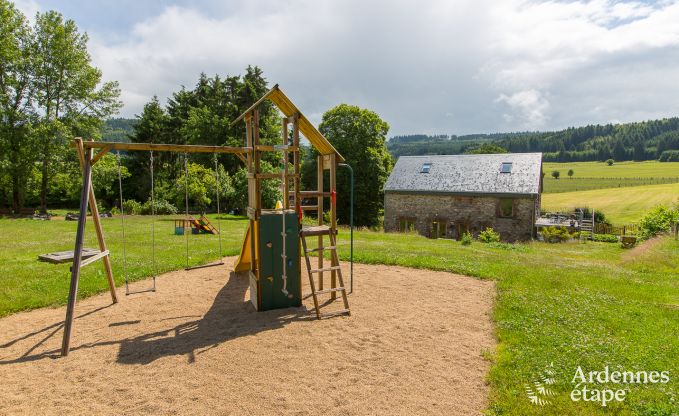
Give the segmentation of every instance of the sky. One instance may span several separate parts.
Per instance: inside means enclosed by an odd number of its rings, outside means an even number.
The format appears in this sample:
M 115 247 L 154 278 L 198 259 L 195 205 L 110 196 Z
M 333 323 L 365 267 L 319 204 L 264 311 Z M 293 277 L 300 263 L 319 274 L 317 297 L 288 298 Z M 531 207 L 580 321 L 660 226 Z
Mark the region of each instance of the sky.
M 679 0 L 644 1 L 406 0 L 197 0 L 193 1 L 125 0 L 16 0 L 16 5 L 30 18 L 40 11 L 57 10 L 90 36 L 89 48 L 94 64 L 102 70 L 104 79 L 119 81 L 124 105 L 121 116 L 134 117 L 155 94 L 164 102 L 177 89 L 194 86 L 200 74 L 240 75 L 248 65 L 260 65 L 270 85 L 277 84 L 314 123 L 319 123 L 324 112 L 343 102 L 376 111 L 391 127 L 389 135 L 416 134 L 460 134 L 559 129 L 597 123 L 616 123 L 679 116 Z

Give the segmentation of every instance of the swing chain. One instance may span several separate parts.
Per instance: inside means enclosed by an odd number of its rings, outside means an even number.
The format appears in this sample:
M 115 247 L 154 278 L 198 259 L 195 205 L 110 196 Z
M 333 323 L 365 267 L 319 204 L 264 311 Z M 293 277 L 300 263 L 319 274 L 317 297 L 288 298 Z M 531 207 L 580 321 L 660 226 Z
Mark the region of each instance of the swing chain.
M 129 294 L 129 286 L 127 270 L 126 248 L 125 227 L 125 216 L 122 185 L 121 163 L 121 159 L 120 152 L 118 149 L 117 154 L 118 179 L 119 189 L 120 205 L 121 219 L 122 241 L 123 267 L 123 275 L 125 280 L 125 284 L 126 294 Z

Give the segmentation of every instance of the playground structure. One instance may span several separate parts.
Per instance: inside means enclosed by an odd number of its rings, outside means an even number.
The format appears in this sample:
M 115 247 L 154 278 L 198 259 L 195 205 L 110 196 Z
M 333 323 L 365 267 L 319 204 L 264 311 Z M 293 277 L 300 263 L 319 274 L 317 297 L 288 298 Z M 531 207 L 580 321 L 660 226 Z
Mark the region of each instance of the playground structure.
M 72 142 L 79 156 L 83 177 L 78 224 L 73 255 L 73 262 L 61 352 L 62 356 L 68 356 L 81 267 L 102 259 L 113 303 L 117 303 L 116 288 L 92 184 L 92 166 L 110 151 L 150 151 L 152 161 L 154 152 L 184 152 L 186 161 L 189 153 L 232 153 L 247 165 L 248 201 L 247 213 L 249 224 L 240 255 L 234 267 L 236 271 L 248 272 L 251 300 L 257 311 L 295 306 L 300 306 L 303 298 L 301 291 L 301 254 L 305 256 L 307 271 L 317 319 L 350 313 L 346 291 L 336 249 L 337 222 L 336 217 L 336 171 L 343 158 L 276 85 L 231 123 L 245 122 L 246 134 L 245 147 L 104 142 L 84 141 L 78 137 Z M 259 106 L 268 99 L 283 113 L 281 144 L 265 145 L 260 142 Z M 300 132 L 319 153 L 317 160 L 317 190 L 301 191 L 300 152 Z M 264 180 L 279 180 L 283 198 L 280 209 L 266 209 L 262 206 L 261 189 Z M 83 261 L 83 245 L 88 205 L 91 210 L 100 253 Z M 344 309 L 321 315 L 318 295 L 329 294 L 334 301 L 339 293 L 342 297 Z M 263 152 L 274 152 L 280 155 L 280 172 L 264 173 L 260 166 Z M 303 212 L 316 211 L 318 225 L 302 228 L 301 223 Z M 324 223 L 324 199 L 329 199 L 329 224 Z M 315 237 L 318 244 L 316 248 L 308 248 L 307 237 Z M 310 253 L 317 253 L 317 266 L 312 269 Z M 316 199 L 316 205 L 302 206 L 302 200 Z M 330 275 L 330 287 L 324 288 L 324 273 Z M 329 184 L 324 184 L 324 172 L 329 170 Z M 329 240 L 326 245 L 323 238 L 327 236 Z M 328 253 L 329 264 L 324 264 Z
M 175 235 L 184 235 L 186 229 L 190 229 L 192 233 L 214 234 L 216 235 L 221 232 L 210 222 L 208 218 L 203 215 L 198 219 L 189 216 L 189 217 L 182 219 L 174 219 L 174 225 Z

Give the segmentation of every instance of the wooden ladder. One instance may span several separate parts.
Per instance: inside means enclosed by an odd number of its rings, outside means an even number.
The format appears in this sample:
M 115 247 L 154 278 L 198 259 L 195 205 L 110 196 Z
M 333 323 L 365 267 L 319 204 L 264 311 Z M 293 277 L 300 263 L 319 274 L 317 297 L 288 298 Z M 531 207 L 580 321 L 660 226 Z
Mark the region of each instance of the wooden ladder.
M 347 314 L 350 315 L 347 293 L 345 289 L 337 252 L 335 233 L 328 226 L 320 225 L 321 226 L 305 227 L 301 229 L 300 233 L 309 279 L 316 315 L 318 319 Z M 334 294 L 340 291 L 344 305 L 344 309 L 330 312 L 322 315 L 319 308 L 318 295 L 327 294 Z M 339 287 L 331 288 L 317 291 L 313 275 L 317 273 L 322 273 L 326 271 L 331 272 L 335 272 L 338 279 Z M 312 269 L 309 253 L 321 251 L 331 251 L 331 266 Z M 318 248 L 308 249 L 306 239 L 307 236 L 317 236 L 321 237 L 328 234 L 330 245 L 324 247 L 321 243 Z

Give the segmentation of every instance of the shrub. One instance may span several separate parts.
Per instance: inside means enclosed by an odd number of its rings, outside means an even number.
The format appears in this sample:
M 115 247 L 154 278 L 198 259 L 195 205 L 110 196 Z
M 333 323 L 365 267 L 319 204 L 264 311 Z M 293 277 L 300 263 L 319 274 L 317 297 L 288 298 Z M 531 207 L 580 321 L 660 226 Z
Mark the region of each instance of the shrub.
M 123 210 L 126 215 L 139 215 L 141 212 L 142 208 L 142 204 L 141 204 L 135 200 L 125 200 L 123 203 Z
M 666 150 L 661 153 L 659 157 L 659 161 L 662 162 L 679 162 L 679 150 Z
M 618 237 L 617 235 L 607 234 L 594 234 L 593 239 L 593 241 L 598 242 L 617 243 L 618 241 Z
M 647 239 L 657 235 L 658 234 L 669 231 L 674 223 L 676 223 L 679 219 L 679 207 L 672 207 L 662 206 L 657 206 L 643 216 L 639 224 L 639 237 L 642 239 Z
M 462 235 L 461 240 L 462 245 L 471 245 L 473 240 L 473 237 L 471 233 L 467 231 Z
M 612 159 L 608 159 L 604 162 L 609 166 L 612 166 L 614 164 L 614 160 Z
M 566 241 L 572 238 L 572 236 L 566 228 L 551 226 L 540 229 L 540 233 L 546 242 L 553 243 L 558 243 Z
M 155 215 L 173 215 L 178 213 L 178 209 L 173 205 L 167 201 L 163 199 L 157 199 L 154 201 Z M 150 198 L 141 206 L 140 210 L 140 214 L 145 215 L 152 215 L 152 204 Z
M 479 240 L 485 243 L 498 242 L 500 241 L 500 235 L 491 228 L 487 227 L 486 229 L 480 232 L 478 236 Z

